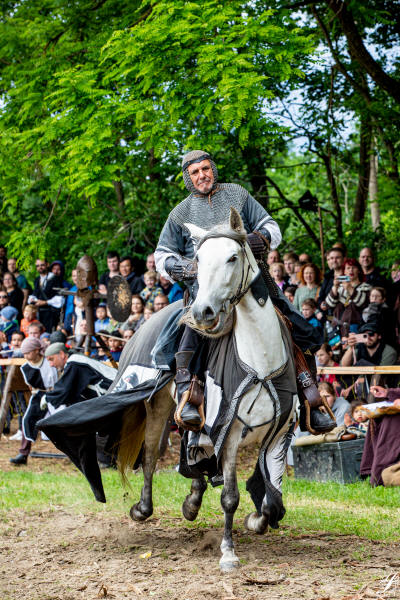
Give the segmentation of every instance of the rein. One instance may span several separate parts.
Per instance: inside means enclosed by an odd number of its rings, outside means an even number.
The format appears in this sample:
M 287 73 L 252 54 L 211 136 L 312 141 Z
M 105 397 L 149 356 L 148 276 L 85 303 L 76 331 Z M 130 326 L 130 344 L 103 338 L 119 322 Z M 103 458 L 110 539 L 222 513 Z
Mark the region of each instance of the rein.
M 242 261 L 242 271 L 241 280 L 236 291 L 228 300 L 231 305 L 236 306 L 247 292 L 248 292 L 251 286 L 251 282 L 244 287 L 244 282 L 247 281 L 250 270 L 254 271 L 250 263 L 245 246 L 246 240 L 246 235 L 241 233 L 231 232 L 223 232 L 209 231 L 200 241 L 197 247 L 196 256 L 203 243 L 209 239 L 216 238 L 226 238 L 231 239 L 239 244 L 242 252 L 247 259 L 247 271 L 245 275 L 244 261 Z

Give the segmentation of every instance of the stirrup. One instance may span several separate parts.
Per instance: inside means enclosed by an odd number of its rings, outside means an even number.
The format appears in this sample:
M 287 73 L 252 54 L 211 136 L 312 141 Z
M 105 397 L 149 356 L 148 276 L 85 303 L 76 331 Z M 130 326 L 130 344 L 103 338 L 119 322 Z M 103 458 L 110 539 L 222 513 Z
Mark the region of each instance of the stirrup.
M 205 388 L 203 382 L 194 374 L 190 383 L 189 389 L 184 392 L 175 412 L 174 419 L 178 426 L 185 430 L 194 431 L 196 432 L 201 431 L 205 423 L 204 404 L 204 394 L 201 388 Z M 182 410 L 188 402 L 193 404 L 198 410 L 201 421 L 200 423 L 196 425 L 185 422 L 182 418 Z

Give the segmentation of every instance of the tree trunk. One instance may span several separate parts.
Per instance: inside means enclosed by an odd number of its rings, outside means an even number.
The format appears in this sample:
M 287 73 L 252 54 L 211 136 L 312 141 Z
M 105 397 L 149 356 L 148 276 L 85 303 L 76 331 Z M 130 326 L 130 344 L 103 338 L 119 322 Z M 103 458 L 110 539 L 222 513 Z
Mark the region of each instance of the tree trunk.
M 370 173 L 370 154 L 372 134 L 368 117 L 363 114 L 361 119 L 360 136 L 359 161 L 359 173 L 358 184 L 354 208 L 353 217 L 353 222 L 361 222 L 364 218 L 368 196 L 368 192 Z
M 377 181 L 378 163 L 378 159 L 377 155 L 375 151 L 375 144 L 373 143 L 371 151 L 370 162 L 370 169 L 369 192 L 370 206 L 372 227 L 375 232 L 380 226 L 380 212 L 378 198 L 378 185 Z
M 340 240 L 343 238 L 342 212 L 339 200 L 336 182 L 332 167 L 331 158 L 329 154 L 322 153 L 321 157 L 324 162 L 325 167 L 331 192 L 331 196 L 335 212 L 336 212 L 336 227 L 337 235 Z

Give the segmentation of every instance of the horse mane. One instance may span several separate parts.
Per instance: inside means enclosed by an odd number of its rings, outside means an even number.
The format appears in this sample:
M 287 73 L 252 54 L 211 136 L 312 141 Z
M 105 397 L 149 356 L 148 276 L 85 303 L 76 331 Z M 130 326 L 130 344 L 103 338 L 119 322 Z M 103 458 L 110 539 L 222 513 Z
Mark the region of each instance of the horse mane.
M 247 235 L 245 231 L 238 231 L 233 229 L 228 225 L 225 222 L 214 227 L 208 231 L 206 233 L 199 241 L 197 245 L 197 252 L 203 243 L 209 239 L 216 238 L 225 237 L 231 239 L 235 241 L 241 245 L 243 245 L 247 238 Z

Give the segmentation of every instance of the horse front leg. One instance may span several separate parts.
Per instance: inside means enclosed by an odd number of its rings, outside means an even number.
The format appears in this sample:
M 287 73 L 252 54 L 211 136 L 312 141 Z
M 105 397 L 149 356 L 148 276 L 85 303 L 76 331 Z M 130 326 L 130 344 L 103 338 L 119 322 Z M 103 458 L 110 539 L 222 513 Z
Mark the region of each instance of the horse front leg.
M 141 492 L 140 501 L 132 506 L 129 513 L 132 519 L 136 521 L 144 521 L 152 515 L 153 511 L 152 488 L 153 480 L 153 476 L 159 455 L 160 440 L 162 435 L 169 415 L 174 404 L 171 396 L 163 390 L 155 396 L 152 403 L 146 403 L 146 423 L 144 449 L 142 464 L 144 479 L 144 483 Z
M 207 483 L 204 477 L 202 477 L 197 479 L 193 479 L 192 481 L 190 494 L 187 495 L 183 503 L 182 508 L 182 512 L 185 518 L 190 521 L 194 521 L 197 517 L 200 508 L 202 503 L 202 499 L 205 492 L 207 488 Z
M 233 518 L 239 504 L 240 495 L 237 483 L 236 468 L 236 457 L 238 445 L 226 444 L 222 461 L 224 481 L 224 487 L 221 496 L 221 504 L 224 511 L 224 533 L 221 545 L 222 556 L 219 563 L 222 571 L 230 571 L 239 567 L 239 559 L 235 554 L 232 536 Z

